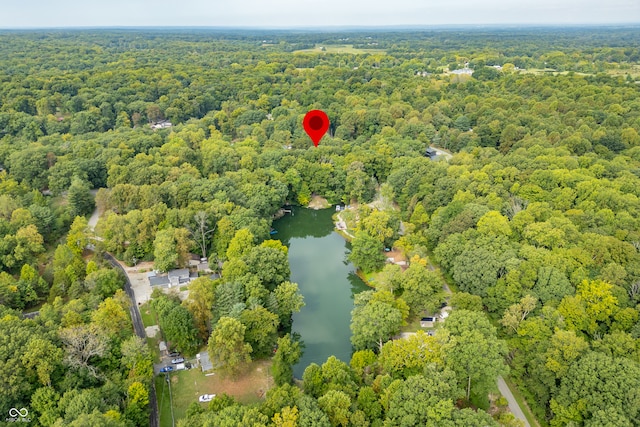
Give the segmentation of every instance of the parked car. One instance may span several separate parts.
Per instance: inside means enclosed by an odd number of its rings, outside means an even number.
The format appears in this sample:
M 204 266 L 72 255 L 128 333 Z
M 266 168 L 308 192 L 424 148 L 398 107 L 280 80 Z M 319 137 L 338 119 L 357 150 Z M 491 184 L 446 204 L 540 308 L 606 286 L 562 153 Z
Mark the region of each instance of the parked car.
M 208 402 L 212 400 L 217 395 L 213 394 L 204 394 L 199 397 L 199 402 Z
M 174 352 L 169 353 L 169 357 L 175 358 L 176 357 L 180 356 L 180 353 L 176 351 L 172 351 Z
M 184 358 L 182 357 L 177 357 L 179 358 L 175 358 L 171 360 L 171 363 L 174 364 L 182 363 L 184 362 Z
M 173 367 L 171 366 L 166 366 L 160 369 L 161 374 L 162 373 L 169 372 L 173 371 Z

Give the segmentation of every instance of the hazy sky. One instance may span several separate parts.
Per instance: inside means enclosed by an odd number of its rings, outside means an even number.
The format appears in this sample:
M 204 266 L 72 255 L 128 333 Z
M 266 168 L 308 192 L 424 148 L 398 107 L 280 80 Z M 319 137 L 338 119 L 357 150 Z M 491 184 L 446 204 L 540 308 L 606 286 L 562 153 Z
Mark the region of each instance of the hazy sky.
M 640 0 L 316 0 L 105 0 L 0 0 L 0 28 L 87 26 L 239 26 L 264 27 L 355 26 L 478 24 L 595 24 L 640 23 Z

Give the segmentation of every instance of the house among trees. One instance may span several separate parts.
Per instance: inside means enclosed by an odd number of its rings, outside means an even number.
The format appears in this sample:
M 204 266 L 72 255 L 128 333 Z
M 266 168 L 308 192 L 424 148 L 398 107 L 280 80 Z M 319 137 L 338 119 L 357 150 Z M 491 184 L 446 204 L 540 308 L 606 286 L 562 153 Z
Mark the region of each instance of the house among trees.
M 435 323 L 439 321 L 442 322 L 449 316 L 452 309 L 450 305 L 446 305 L 442 307 L 439 314 L 433 316 L 421 318 L 420 326 L 424 328 L 431 328 L 435 326 Z
M 202 258 L 196 255 L 192 255 L 192 257 L 189 261 L 189 267 L 197 269 L 198 272 L 208 273 L 212 272 L 209 265 L 207 258 Z
M 437 318 L 435 317 L 423 317 L 422 319 L 421 317 L 420 326 L 423 328 L 430 328 L 434 327 L 437 320 Z
M 213 365 L 211 361 L 209 356 L 208 351 L 204 351 L 204 352 L 196 354 L 196 358 L 200 364 L 203 373 L 211 370 L 213 369 Z
M 181 269 L 171 270 L 166 274 L 159 275 L 154 271 L 147 273 L 147 277 L 151 286 L 162 286 L 171 287 L 178 286 L 189 283 L 192 280 L 198 277 L 197 273 L 190 273 L 189 269 L 185 268 Z
M 158 129 L 163 129 L 172 127 L 172 123 L 166 120 L 165 120 L 150 124 L 151 129 L 157 130 Z

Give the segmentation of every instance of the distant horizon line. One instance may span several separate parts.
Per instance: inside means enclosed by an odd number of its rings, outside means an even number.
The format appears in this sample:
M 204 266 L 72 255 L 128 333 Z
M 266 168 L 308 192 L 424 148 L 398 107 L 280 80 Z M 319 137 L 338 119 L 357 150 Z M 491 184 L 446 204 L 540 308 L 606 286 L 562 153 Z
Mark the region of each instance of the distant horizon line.
M 569 28 L 573 29 L 580 28 L 640 28 L 640 22 L 616 23 L 512 23 L 466 24 L 403 24 L 381 25 L 325 25 L 303 26 L 260 26 L 240 25 L 218 26 L 184 25 L 114 25 L 78 26 L 74 25 L 64 26 L 34 26 L 0 27 L 0 31 L 26 31 L 49 30 L 203 30 L 232 31 L 293 31 L 314 32 L 332 30 L 352 31 L 381 30 L 417 30 L 440 29 L 509 29 L 520 28 L 524 29 L 547 28 Z

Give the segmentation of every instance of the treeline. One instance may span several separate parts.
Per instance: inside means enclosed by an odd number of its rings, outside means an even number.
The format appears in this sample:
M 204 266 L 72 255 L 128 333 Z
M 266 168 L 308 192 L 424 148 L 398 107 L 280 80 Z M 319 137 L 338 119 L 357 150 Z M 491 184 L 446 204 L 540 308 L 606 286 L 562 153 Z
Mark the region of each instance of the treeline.
M 504 109 L 506 105 L 495 102 L 502 91 L 493 89 L 493 85 L 463 85 L 468 91 L 447 91 L 449 79 L 415 79 L 415 72 L 439 72 L 468 64 L 476 69 L 477 77 L 495 79 L 501 74 L 490 66 L 505 65 L 505 70 L 518 68 L 550 69 L 594 74 L 614 70 L 633 75 L 632 65 L 638 60 L 637 28 L 588 32 L 527 31 L 513 38 L 496 39 L 496 34 L 447 32 L 421 33 L 382 33 L 375 36 L 375 42 L 389 51 L 362 55 L 291 54 L 278 43 L 264 48 L 257 41 L 223 40 L 221 34 L 204 35 L 125 33 L 112 32 L 31 34 L 7 33 L 1 35 L 4 66 L 0 74 L 0 136 L 9 135 L 31 142 L 44 135 L 101 132 L 121 127 L 139 126 L 165 119 L 179 123 L 217 111 L 216 127 L 226 135 L 229 129 L 239 129 L 232 137 L 245 136 L 270 113 L 275 117 L 291 111 L 299 112 L 292 100 L 305 107 L 317 103 L 326 109 L 339 137 L 371 136 L 385 126 L 406 128 L 407 136 L 415 137 L 423 131 L 430 138 L 444 126 L 450 130 L 468 131 L 469 127 L 464 119 L 455 127 L 453 121 L 467 114 L 473 127 L 484 105 Z M 589 98 L 603 89 L 595 78 L 561 78 L 536 80 L 546 88 L 532 92 L 530 77 L 511 77 L 509 92 L 526 98 L 507 101 L 527 104 L 526 100 L 549 105 L 541 113 L 561 112 L 567 101 L 583 103 L 590 112 Z M 553 96 L 552 81 L 560 85 L 577 84 L 581 96 L 545 101 Z M 276 131 L 282 131 L 275 141 L 281 142 L 287 131 L 296 137 L 295 126 L 286 120 L 278 126 L 274 123 L 263 126 L 268 138 Z M 409 120 L 415 116 L 433 130 L 398 125 L 397 119 Z M 510 121 L 492 114 L 486 124 L 498 121 L 491 130 L 500 134 Z M 339 42 L 352 41 L 347 33 L 330 36 Z M 422 117 L 425 109 L 439 101 L 450 101 L 428 111 L 428 116 Z M 602 110 L 599 122 L 618 112 Z M 303 35 L 284 35 L 283 44 Z M 570 48 L 562 48 L 562 41 L 572 40 Z M 316 35 L 316 41 L 326 40 L 328 35 Z M 480 100 L 463 98 L 476 95 Z

